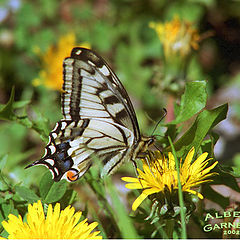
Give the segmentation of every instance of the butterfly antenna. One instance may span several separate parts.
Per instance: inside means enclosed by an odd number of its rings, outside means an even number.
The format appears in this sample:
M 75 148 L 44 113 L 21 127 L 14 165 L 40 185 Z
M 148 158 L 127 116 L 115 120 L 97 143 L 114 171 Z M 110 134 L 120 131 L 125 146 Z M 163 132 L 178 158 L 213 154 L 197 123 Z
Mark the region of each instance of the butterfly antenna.
M 164 107 L 163 109 L 164 113 L 163 115 L 159 120 L 155 126 L 152 132 L 151 136 L 152 136 L 160 123 L 165 117 L 167 115 L 167 111 Z

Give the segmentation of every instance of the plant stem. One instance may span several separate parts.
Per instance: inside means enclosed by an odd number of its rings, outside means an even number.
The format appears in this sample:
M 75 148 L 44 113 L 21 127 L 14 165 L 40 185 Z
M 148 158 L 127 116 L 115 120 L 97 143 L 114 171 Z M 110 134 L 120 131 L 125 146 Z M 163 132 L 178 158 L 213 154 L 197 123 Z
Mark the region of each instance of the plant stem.
M 177 170 L 178 186 L 178 192 L 180 208 L 181 224 L 182 228 L 181 237 L 182 239 L 186 239 L 187 238 L 186 225 L 185 219 L 186 219 L 184 211 L 185 206 L 184 205 L 182 189 L 181 185 L 180 174 L 179 164 L 177 158 L 176 154 L 172 141 L 170 137 L 168 137 L 169 142 L 171 146 L 173 155 L 175 160 L 176 170 Z

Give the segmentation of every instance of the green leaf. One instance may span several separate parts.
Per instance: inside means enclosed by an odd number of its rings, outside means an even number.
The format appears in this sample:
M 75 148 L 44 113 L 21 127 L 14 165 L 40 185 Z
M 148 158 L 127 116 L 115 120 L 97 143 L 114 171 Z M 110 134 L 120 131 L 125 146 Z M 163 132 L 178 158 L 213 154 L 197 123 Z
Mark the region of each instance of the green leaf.
M 35 110 L 34 113 L 36 114 L 37 118 L 33 120 L 32 121 L 32 128 L 40 134 L 41 139 L 47 143 L 48 141 L 49 131 L 50 133 L 49 124 L 49 120 L 45 117 L 44 117 L 42 113 L 37 110 Z
M 26 127 L 27 128 L 33 128 L 33 124 L 29 118 L 27 117 L 29 116 L 21 116 L 23 117 L 18 117 L 17 122 L 22 125 Z
M 54 182 L 53 182 L 51 173 L 48 170 L 42 177 L 40 181 L 39 186 L 40 195 L 42 199 L 45 199 L 51 187 Z
M 209 185 L 210 184 L 204 184 L 204 185 L 202 189 L 202 193 L 204 197 L 205 198 L 206 198 L 218 204 L 224 209 L 226 209 L 227 206 L 229 206 L 229 198 L 225 197 L 212 189 Z
M 13 107 L 14 109 L 21 108 L 22 108 L 28 105 L 31 101 L 29 100 L 24 100 L 20 101 L 17 101 L 13 103 Z
M 3 213 L 3 217 L 6 219 L 7 218 L 9 214 L 13 214 L 17 215 L 18 212 L 17 209 L 14 208 L 14 204 L 12 200 L 10 200 L 6 202 L 1 204 L 0 208 L 2 213 Z
M 46 204 L 47 203 L 50 203 L 55 202 L 61 199 L 64 195 L 67 189 L 67 182 L 64 180 L 63 180 L 59 182 L 54 182 L 45 199 Z
M 231 167 L 227 167 L 220 165 L 218 165 L 217 172 L 219 173 L 218 175 L 214 177 L 214 184 L 218 184 L 221 185 L 223 184 L 238 192 L 240 192 L 240 188 L 236 180 L 236 176 L 232 175 L 234 174 Z
M 67 189 L 67 182 L 64 180 L 63 180 L 59 182 L 54 182 L 51 178 L 51 173 L 49 172 L 47 172 L 42 178 L 40 182 L 40 187 L 39 185 L 40 190 L 40 194 L 43 200 L 47 203 L 52 203 L 60 200 L 64 195 Z
M 1 211 L 0 212 L 0 222 L 1 222 L 5 219 Z M 0 228 L 0 232 L 2 229 L 1 228 L 2 226 Z M 0 208 L 3 208 L 1 206 L 0 204 Z M 2 234 L 1 233 L 1 235 L 2 235 Z
M 219 164 L 218 164 L 214 171 L 218 173 L 218 175 L 214 176 L 213 180 L 214 180 L 212 184 L 217 185 L 224 185 L 236 191 L 236 192 L 240 192 L 240 188 L 236 180 L 236 176 L 232 175 L 232 168 L 230 167 L 225 167 Z M 204 184 L 203 187 L 203 196 L 218 204 L 224 209 L 226 209 L 227 206 L 229 206 L 229 198 L 224 196 L 210 188 L 209 184 Z
M 178 114 L 175 120 L 170 123 L 171 124 L 177 124 L 179 123 L 187 120 L 204 108 L 206 104 L 207 99 L 206 86 L 206 82 L 204 81 L 194 81 L 190 82 L 187 82 L 184 94 L 182 96 L 181 100 L 180 109 L 178 110 Z
M 186 153 L 194 146 L 197 151 L 198 149 L 206 135 L 207 135 L 209 131 L 221 121 L 226 118 L 227 110 L 228 110 L 228 106 L 229 105 L 225 104 L 211 110 L 205 110 L 199 114 L 195 121 L 188 131 L 176 142 L 175 142 L 174 146 L 178 156 L 183 156 L 185 152 Z M 166 151 L 170 151 L 170 147 L 169 146 L 166 150 Z
M 0 169 L 3 169 L 5 166 L 7 161 L 8 155 L 9 154 L 6 154 L 0 157 Z
M 16 186 L 15 189 L 18 194 L 25 200 L 31 203 L 37 202 L 40 198 L 30 189 L 26 187 L 22 186 Z
M 240 178 L 240 168 L 238 167 L 232 167 L 233 173 L 233 174 L 236 178 Z
M 203 141 L 201 145 L 202 152 L 206 152 L 209 153 L 208 157 L 213 157 L 214 159 L 214 147 L 219 138 L 218 134 L 214 132 L 212 132 L 209 134 L 210 138 Z
M 71 189 L 68 188 L 63 196 L 60 200 L 61 201 L 57 201 L 61 204 L 62 207 L 67 207 L 68 205 L 72 205 L 75 200 L 77 196 L 77 192 L 75 190 Z
M 0 119 L 5 120 L 11 120 L 15 119 L 15 115 L 13 111 L 13 106 L 15 93 L 15 89 L 13 86 L 9 100 L 5 106 L 0 110 Z
M 0 157 L 0 191 L 5 191 L 9 189 L 10 185 L 7 181 L 10 180 L 6 178 L 6 180 L 2 172 L 2 168 L 3 170 L 4 168 L 8 158 L 8 155 L 3 155 L 5 156 Z M 1 201 L 1 197 L 0 199 Z
M 240 153 L 238 153 L 234 156 L 233 161 L 235 167 L 232 167 L 232 174 L 234 174 L 234 176 L 239 177 L 240 177 Z
M 178 133 L 179 128 L 176 127 L 176 125 L 169 125 L 165 134 L 165 136 L 167 136 L 171 138 L 171 139 L 175 139 Z M 169 142 L 167 138 L 162 138 L 160 139 L 161 143 L 165 143 L 167 147 L 169 144 Z

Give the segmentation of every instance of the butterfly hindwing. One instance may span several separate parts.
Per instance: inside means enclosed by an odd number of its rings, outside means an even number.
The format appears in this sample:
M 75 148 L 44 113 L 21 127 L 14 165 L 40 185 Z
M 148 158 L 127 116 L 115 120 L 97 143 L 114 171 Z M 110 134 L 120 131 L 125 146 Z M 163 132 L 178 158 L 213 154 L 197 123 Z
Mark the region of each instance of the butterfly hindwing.
M 94 159 L 98 159 L 102 160 L 103 168 L 101 172 L 102 176 L 112 173 L 120 162 L 125 160 L 129 147 L 133 142 L 133 135 L 128 129 L 114 123 L 112 123 L 95 119 L 83 119 L 75 121 L 67 120 L 62 120 L 57 123 L 54 129 L 50 134 L 49 138 L 49 142 L 46 148 L 46 152 L 43 158 L 35 162 L 34 165 L 44 165 L 48 167 L 53 175 L 54 180 L 58 181 L 61 179 L 76 180 L 84 174 L 93 163 Z M 73 172 L 76 172 L 76 178 L 70 179 L 68 174 Z

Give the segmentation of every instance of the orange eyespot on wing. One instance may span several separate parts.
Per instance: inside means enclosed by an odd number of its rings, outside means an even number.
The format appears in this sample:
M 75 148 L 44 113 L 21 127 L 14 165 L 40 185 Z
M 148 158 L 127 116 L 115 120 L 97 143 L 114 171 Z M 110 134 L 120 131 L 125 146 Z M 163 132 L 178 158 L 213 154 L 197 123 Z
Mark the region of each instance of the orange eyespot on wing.
M 77 180 L 79 177 L 79 172 L 75 170 L 69 170 L 67 173 L 67 179 L 72 182 Z

